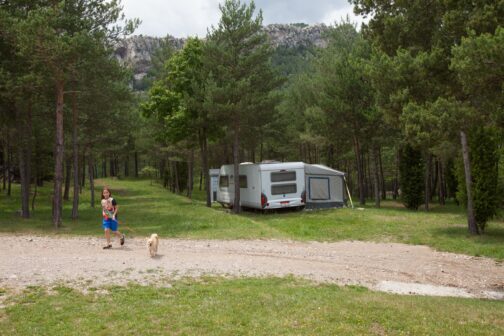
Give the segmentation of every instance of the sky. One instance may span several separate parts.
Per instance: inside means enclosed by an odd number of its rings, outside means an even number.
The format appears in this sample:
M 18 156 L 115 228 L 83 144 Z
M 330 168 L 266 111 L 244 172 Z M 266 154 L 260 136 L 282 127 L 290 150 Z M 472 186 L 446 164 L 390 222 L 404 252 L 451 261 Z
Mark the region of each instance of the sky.
M 126 18 L 138 18 L 143 22 L 134 33 L 152 36 L 162 37 L 168 34 L 177 37 L 197 36 L 206 37 L 207 29 L 213 25 L 217 26 L 220 16 L 218 5 L 225 0 L 121 0 Z M 256 8 L 263 10 L 264 24 L 281 23 L 305 23 L 310 24 L 323 23 L 330 25 L 349 15 L 351 21 L 360 24 L 363 20 L 353 14 L 352 7 L 347 0 L 255 0 Z

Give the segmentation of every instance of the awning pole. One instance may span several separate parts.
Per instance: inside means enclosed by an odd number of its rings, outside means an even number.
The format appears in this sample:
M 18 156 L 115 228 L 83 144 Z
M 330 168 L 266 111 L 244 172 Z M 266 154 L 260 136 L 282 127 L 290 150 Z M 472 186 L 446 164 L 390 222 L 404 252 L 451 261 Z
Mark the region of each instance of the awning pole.
M 350 192 L 348 188 L 348 185 L 346 181 L 346 177 L 344 176 L 343 175 L 344 180 L 347 193 L 348 194 L 352 209 L 354 209 L 354 207 L 352 199 Z

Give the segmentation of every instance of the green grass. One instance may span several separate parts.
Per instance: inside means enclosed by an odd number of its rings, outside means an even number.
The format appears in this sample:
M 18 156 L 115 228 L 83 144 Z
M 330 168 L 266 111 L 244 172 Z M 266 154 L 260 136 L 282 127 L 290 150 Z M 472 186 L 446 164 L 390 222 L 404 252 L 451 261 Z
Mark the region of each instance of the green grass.
M 108 184 L 120 205 L 120 229 L 131 236 L 146 236 L 154 231 L 164 237 L 223 239 L 247 239 L 266 238 L 325 241 L 357 240 L 428 245 L 438 250 L 504 259 L 504 223 L 502 219 L 489 222 L 485 234 L 476 237 L 468 234 L 465 214 L 463 209 L 452 204 L 442 207 L 433 205 L 431 212 L 405 210 L 399 203 L 391 201 L 383 202 L 381 209 L 367 207 L 363 210 L 342 209 L 315 211 L 271 213 L 266 214 L 246 212 L 238 216 L 231 214 L 216 204 L 210 209 L 204 206 L 204 194 L 197 191 L 193 201 L 181 196 L 174 195 L 156 184 L 150 185 L 150 181 L 140 180 L 97 180 L 98 190 L 96 196 L 99 200 L 100 185 Z M 101 215 L 98 202 L 94 209 L 89 206 L 89 191 L 84 191 L 81 195 L 80 218 L 76 221 L 70 221 L 71 201 L 65 203 L 63 228 L 57 231 L 53 229 L 51 222 L 51 210 L 49 198 L 51 187 L 47 185 L 40 189 L 34 217 L 28 220 L 21 219 L 15 214 L 19 206 L 19 186 L 15 186 L 13 196 L 8 199 L 3 193 L 0 197 L 0 232 L 29 232 L 86 235 L 101 235 Z
M 54 287 L 49 293 L 45 288 L 33 287 L 21 294 L 7 300 L 5 309 L 0 309 L 0 335 L 273 335 L 499 335 L 504 334 L 504 302 L 496 301 L 394 295 L 372 292 L 360 287 L 341 287 L 334 285 L 318 285 L 290 278 L 224 280 L 217 278 L 206 278 L 199 281 L 178 281 L 170 288 L 157 288 L 132 285 L 125 287 L 110 287 L 107 294 L 95 292 L 84 294 L 65 287 Z

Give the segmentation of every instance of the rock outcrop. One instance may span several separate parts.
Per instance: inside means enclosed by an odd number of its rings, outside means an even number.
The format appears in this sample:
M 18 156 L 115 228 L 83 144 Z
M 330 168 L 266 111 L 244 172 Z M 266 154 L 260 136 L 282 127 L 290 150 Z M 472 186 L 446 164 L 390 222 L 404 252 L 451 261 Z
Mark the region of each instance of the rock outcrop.
M 169 36 L 162 38 L 140 35 L 136 35 L 128 38 L 119 43 L 115 51 L 115 55 L 121 64 L 129 67 L 133 70 L 135 81 L 140 81 L 147 73 L 151 65 L 152 55 L 156 51 L 165 40 L 169 43 L 176 49 L 182 49 L 186 39 Z M 308 46 L 325 47 L 327 43 L 323 34 L 330 28 L 323 24 L 310 26 L 305 24 L 272 24 L 264 27 L 264 29 L 270 37 L 271 44 L 275 47 L 291 47 Z
M 278 46 L 287 47 L 310 46 L 322 47 L 322 48 L 327 46 L 327 42 L 323 34 L 328 31 L 329 28 L 323 24 L 310 26 L 302 24 L 272 24 L 265 27 L 264 29 L 270 37 L 271 42 L 274 47 L 280 47 Z

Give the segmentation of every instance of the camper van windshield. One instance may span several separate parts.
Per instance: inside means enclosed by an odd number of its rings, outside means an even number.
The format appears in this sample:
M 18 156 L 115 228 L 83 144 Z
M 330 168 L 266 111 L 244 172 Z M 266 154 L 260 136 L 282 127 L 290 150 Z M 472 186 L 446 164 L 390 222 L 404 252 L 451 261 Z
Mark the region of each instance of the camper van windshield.
M 273 195 L 290 194 L 295 193 L 297 192 L 297 188 L 296 184 L 283 184 L 279 185 L 272 185 L 271 190 L 271 194 Z
M 295 181 L 296 179 L 296 172 L 294 171 L 282 171 L 280 172 L 275 172 L 271 173 L 271 182 L 276 182 Z
M 219 183 L 219 187 L 222 188 L 227 188 L 229 185 L 229 176 L 220 176 Z

